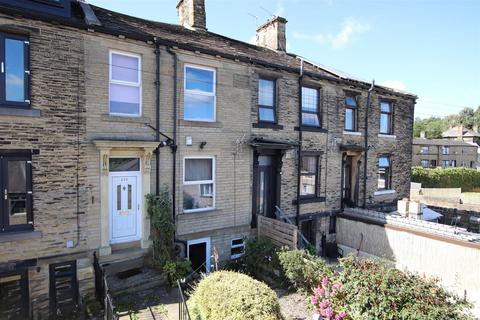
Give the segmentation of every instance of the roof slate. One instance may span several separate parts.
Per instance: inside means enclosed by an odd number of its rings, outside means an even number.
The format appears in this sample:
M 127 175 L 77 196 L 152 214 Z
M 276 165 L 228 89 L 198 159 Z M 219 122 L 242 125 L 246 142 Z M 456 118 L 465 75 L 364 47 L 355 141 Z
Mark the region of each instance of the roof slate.
M 477 147 L 477 145 L 473 145 L 469 143 L 461 141 L 445 139 L 432 139 L 416 138 L 414 139 L 413 140 L 413 145 L 433 145 L 456 146 L 473 147 Z

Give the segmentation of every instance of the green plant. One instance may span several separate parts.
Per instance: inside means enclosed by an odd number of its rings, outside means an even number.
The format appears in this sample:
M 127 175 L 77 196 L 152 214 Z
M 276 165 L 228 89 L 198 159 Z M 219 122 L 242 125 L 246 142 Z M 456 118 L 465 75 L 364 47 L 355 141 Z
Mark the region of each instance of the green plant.
M 429 169 L 418 167 L 412 167 L 412 182 L 421 183 L 423 188 L 462 188 L 462 191 L 467 192 L 480 188 L 480 172 L 475 169 L 467 168 L 443 168 Z
M 189 260 L 185 260 L 177 259 L 178 260 L 168 261 L 166 262 L 163 269 L 165 273 L 170 284 L 171 285 L 175 285 L 176 281 L 186 277 L 187 276 L 192 272 L 191 262 Z
M 455 295 L 448 292 L 438 284 L 438 280 L 425 278 L 413 273 L 401 271 L 389 266 L 383 261 L 367 259 L 362 260 L 352 257 L 348 257 L 340 260 L 343 270 L 336 281 L 343 283 L 342 295 L 335 302 L 354 319 L 437 319 L 441 320 L 454 319 L 472 319 L 468 313 L 471 304 Z
M 254 319 L 257 320 L 278 320 L 282 319 L 280 308 L 276 295 L 267 285 L 248 276 L 243 274 L 229 271 L 218 271 L 209 275 L 199 282 L 191 296 L 188 302 L 189 310 L 193 320 L 217 320 L 221 319 L 236 320 Z
M 324 276 L 329 276 L 333 274 L 332 269 L 320 258 L 304 250 L 282 250 L 278 252 L 278 256 L 281 268 L 286 277 L 294 288 L 307 292 L 309 292 L 319 284 Z

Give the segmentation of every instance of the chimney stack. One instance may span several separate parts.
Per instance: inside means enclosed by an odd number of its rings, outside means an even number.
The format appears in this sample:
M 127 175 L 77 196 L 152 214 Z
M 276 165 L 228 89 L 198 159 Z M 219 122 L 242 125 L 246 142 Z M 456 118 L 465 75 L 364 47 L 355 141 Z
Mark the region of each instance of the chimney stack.
M 256 29 L 256 45 L 268 48 L 277 51 L 282 52 L 286 52 L 286 26 L 287 20 L 282 17 L 274 17 Z
M 192 30 L 199 31 L 206 31 L 206 19 L 205 0 L 180 0 L 177 5 L 177 12 L 179 19 L 179 23 L 184 27 Z

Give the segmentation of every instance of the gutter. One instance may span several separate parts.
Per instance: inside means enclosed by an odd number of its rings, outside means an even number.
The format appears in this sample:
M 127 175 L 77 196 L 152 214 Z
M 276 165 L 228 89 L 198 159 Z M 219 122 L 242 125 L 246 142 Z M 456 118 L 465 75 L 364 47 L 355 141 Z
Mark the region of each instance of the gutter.
M 300 73 L 298 81 L 298 103 L 299 107 L 298 116 L 298 140 L 299 138 L 298 144 L 297 167 L 297 185 L 296 218 L 296 224 L 299 229 L 300 227 L 300 197 L 301 169 L 301 165 L 302 141 L 303 137 L 302 124 L 302 94 L 303 72 L 303 61 L 301 58 L 300 63 Z
M 368 91 L 365 114 L 365 128 L 364 149 L 364 165 L 363 186 L 363 208 L 366 208 L 367 188 L 367 170 L 368 166 L 367 162 L 368 158 L 368 117 L 371 99 L 371 94 L 374 89 L 375 83 L 373 79 L 370 89 Z
M 155 48 L 156 70 L 155 86 L 156 90 L 156 132 L 155 141 L 160 142 L 160 48 L 156 38 L 155 39 Z M 156 160 L 156 195 L 159 196 L 160 192 L 160 147 L 157 147 L 155 152 Z

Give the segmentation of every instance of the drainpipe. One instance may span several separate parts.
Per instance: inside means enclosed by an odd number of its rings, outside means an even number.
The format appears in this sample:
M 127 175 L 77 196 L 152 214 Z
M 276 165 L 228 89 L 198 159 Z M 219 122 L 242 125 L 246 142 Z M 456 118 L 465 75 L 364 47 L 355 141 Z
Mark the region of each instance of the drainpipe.
M 297 190 L 296 213 L 296 224 L 299 229 L 300 227 L 300 186 L 301 178 L 300 180 L 301 170 L 301 161 L 302 141 L 303 137 L 302 128 L 302 92 L 303 70 L 303 59 L 300 59 L 300 74 L 298 84 L 299 109 L 298 116 L 298 121 L 299 141 L 298 145 L 297 166 Z
M 371 96 L 371 94 L 374 88 L 375 82 L 373 79 L 370 89 L 369 87 L 368 93 L 365 114 L 365 128 L 364 149 L 365 159 L 364 163 L 363 192 L 363 208 L 366 208 L 367 190 L 367 173 L 368 145 L 368 118 Z
M 168 47 L 167 48 L 168 53 L 171 54 L 174 60 L 173 63 L 173 73 L 174 71 L 173 80 L 173 139 L 176 143 L 177 139 L 177 83 L 178 79 L 177 73 L 178 57 L 175 51 Z M 172 164 L 173 169 L 172 176 L 172 217 L 174 225 L 176 221 L 176 155 L 177 147 L 172 151 L 172 159 L 173 157 Z
M 156 68 L 156 77 L 155 81 L 156 95 L 156 134 L 155 141 L 160 143 L 160 47 L 157 38 L 154 38 L 155 44 Z M 160 149 L 158 146 L 155 153 L 156 159 L 156 196 L 159 196 L 160 190 Z

